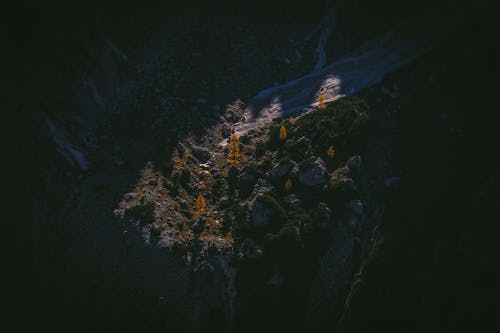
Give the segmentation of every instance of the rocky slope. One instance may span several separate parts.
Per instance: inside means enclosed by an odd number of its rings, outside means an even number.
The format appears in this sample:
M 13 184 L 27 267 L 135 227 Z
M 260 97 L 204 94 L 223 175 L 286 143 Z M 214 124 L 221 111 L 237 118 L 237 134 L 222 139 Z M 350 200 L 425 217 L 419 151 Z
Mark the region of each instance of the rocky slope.
M 64 15 L 25 43 L 34 42 L 38 61 L 32 63 L 20 43 L 8 49 L 13 65 L 17 57 L 30 64 L 16 72 L 11 65 L 12 79 L 6 106 L 14 116 L 2 133 L 17 143 L 5 147 L 13 187 L 23 200 L 12 208 L 18 221 L 29 220 L 32 224 L 14 224 L 24 237 L 11 248 L 15 253 L 32 243 L 33 266 L 20 288 L 12 288 L 13 307 L 25 308 L 24 299 L 33 299 L 33 321 L 38 330 L 228 332 L 285 330 L 290 332 L 363 331 L 368 329 L 416 332 L 453 329 L 482 323 L 484 312 L 494 319 L 494 299 L 483 295 L 496 289 L 494 228 L 497 187 L 494 123 L 488 119 L 494 88 L 480 84 L 483 73 L 498 73 L 493 63 L 499 51 L 487 42 L 495 27 L 486 16 L 472 19 L 439 48 L 412 67 L 385 78 L 380 85 L 327 104 L 326 110 L 295 114 L 245 132 L 239 139 L 241 159 L 237 165 L 229 164 L 227 139 L 242 120 L 251 98 L 264 88 L 302 76 L 318 66 L 317 49 L 326 27 L 332 42 L 321 45 L 331 62 L 357 47 L 361 42 L 426 7 L 425 3 L 404 8 L 386 0 L 385 21 L 373 17 L 373 4 L 339 1 L 334 12 L 322 3 L 305 9 L 278 2 L 272 6 L 183 4 L 179 11 L 160 4 L 135 12 L 135 7 L 123 6 L 115 17 L 113 5 L 82 7 L 76 20 Z M 194 206 L 199 193 L 207 200 L 202 214 Z M 319 24 L 333 12 L 337 25 Z M 44 20 L 32 6 L 25 14 Z M 11 267 L 27 266 L 13 256 Z M 287 138 L 280 138 L 281 124 L 287 129 Z M 52 34 L 61 27 L 69 28 L 62 33 Z M 55 6 L 40 10 L 49 14 Z

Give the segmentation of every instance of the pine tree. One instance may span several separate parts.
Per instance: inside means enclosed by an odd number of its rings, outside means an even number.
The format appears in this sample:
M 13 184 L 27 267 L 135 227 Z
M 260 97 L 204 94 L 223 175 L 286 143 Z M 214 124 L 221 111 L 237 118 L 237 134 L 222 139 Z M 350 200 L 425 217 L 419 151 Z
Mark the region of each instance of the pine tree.
M 335 151 L 333 145 L 332 146 L 331 145 L 327 151 L 327 156 L 332 159 L 334 158 L 334 155 Z
M 288 191 L 292 188 L 293 184 L 292 180 L 289 177 L 285 183 L 285 189 Z
M 240 155 L 239 143 L 239 139 L 237 135 L 233 133 L 230 138 L 228 159 L 231 165 L 234 165 L 239 163 Z
M 202 194 L 200 193 L 196 201 L 195 206 L 196 208 L 200 214 L 204 212 L 206 203 L 204 198 Z
M 282 126 L 281 124 L 280 131 L 280 140 L 285 140 L 287 138 L 287 134 L 286 129 L 284 123 Z
M 318 109 L 322 110 L 326 109 L 325 103 L 324 102 L 325 98 L 324 94 L 320 94 L 318 97 Z

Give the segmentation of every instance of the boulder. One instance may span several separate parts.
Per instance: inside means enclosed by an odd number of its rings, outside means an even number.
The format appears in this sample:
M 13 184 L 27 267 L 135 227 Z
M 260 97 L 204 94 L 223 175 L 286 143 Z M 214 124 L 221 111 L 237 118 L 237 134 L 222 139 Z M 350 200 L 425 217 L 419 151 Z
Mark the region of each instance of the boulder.
M 179 202 L 180 207 L 184 209 L 187 209 L 189 206 L 187 200 L 183 199 L 180 199 Z
M 351 196 L 357 193 L 358 187 L 357 189 L 357 185 L 352 178 L 346 177 L 342 177 L 338 178 L 331 178 L 329 182 L 328 187 L 329 191 L 332 192 L 346 196 Z
M 273 213 L 271 208 L 267 206 L 261 201 L 256 200 L 252 206 L 250 213 L 251 223 L 257 228 L 261 228 L 266 227 L 270 225 Z
M 294 194 L 289 194 L 291 195 L 288 195 L 283 198 L 283 202 L 286 208 L 294 210 L 298 209 L 302 207 L 302 202 L 298 196 Z
M 292 161 L 287 161 L 285 162 L 281 162 L 275 165 L 271 170 L 269 174 L 272 180 L 283 178 L 287 176 L 290 172 L 294 166 L 294 162 Z
M 233 202 L 233 201 L 230 197 L 226 196 L 224 196 L 220 198 L 219 205 L 221 209 L 224 209 L 230 206 Z
M 210 150 L 204 147 L 198 146 L 192 146 L 191 150 L 195 158 L 199 160 L 199 161 L 203 163 L 207 162 L 210 158 L 211 157 L 211 153 Z
M 349 158 L 346 164 L 349 169 L 358 172 L 362 164 L 361 156 L 357 155 L 356 155 Z
M 179 142 L 178 142 L 176 146 L 176 148 L 178 152 L 179 156 L 183 156 L 186 150 L 185 145 L 183 143 Z
M 261 258 L 263 255 L 263 249 L 256 245 L 244 245 L 242 251 L 243 256 L 247 259 L 251 259 L 253 260 Z
M 258 229 L 265 228 L 270 226 L 274 223 L 283 221 L 287 217 L 283 209 L 279 204 L 273 197 L 267 195 L 263 195 L 256 198 L 253 203 L 252 207 L 250 211 L 250 221 L 253 226 Z
M 345 203 L 345 207 L 360 217 L 364 215 L 364 208 L 363 203 L 358 199 L 354 199 L 356 200 L 351 200 Z
M 258 179 L 258 175 L 255 173 L 251 171 L 245 171 L 240 175 L 239 179 L 240 185 L 240 190 L 243 192 L 241 193 L 247 195 L 251 193 Z
M 230 127 L 225 124 L 221 127 L 221 134 L 223 138 L 228 138 L 230 137 L 232 132 Z
M 244 184 L 251 184 L 252 188 L 254 186 L 258 179 L 258 175 L 257 174 L 252 172 L 244 171 L 240 176 L 240 182 Z
M 321 230 L 326 230 L 330 224 L 332 220 L 333 214 L 332 212 L 326 203 L 320 202 L 316 208 L 315 209 L 313 214 L 314 218 L 314 224 Z
M 305 156 L 310 156 L 314 153 L 313 152 L 311 141 L 309 138 L 303 136 L 296 140 L 296 146 L 300 148 L 299 149 L 304 155 Z
M 301 166 L 298 171 L 297 176 L 298 180 L 302 185 L 307 186 L 316 186 L 324 184 L 328 178 L 328 174 L 325 162 L 320 158 L 318 158 L 314 161 Z

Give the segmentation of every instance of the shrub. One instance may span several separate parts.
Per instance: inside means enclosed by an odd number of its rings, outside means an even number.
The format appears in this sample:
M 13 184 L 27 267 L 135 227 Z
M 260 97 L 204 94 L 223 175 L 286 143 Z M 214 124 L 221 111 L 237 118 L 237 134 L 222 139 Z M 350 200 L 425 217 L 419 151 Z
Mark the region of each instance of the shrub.
M 152 203 L 146 203 L 146 204 L 134 206 L 130 208 L 128 208 L 125 212 L 135 219 L 139 220 L 140 222 L 145 224 L 149 224 L 154 222 L 154 204 Z
M 257 158 L 263 155 L 265 155 L 264 154 L 266 150 L 266 145 L 262 142 L 257 142 L 256 146 L 255 147 L 255 154 Z
M 279 138 L 280 134 L 280 127 L 278 126 L 271 126 L 269 130 L 269 138 L 266 145 L 267 145 L 267 149 L 273 150 L 278 147 L 280 140 Z

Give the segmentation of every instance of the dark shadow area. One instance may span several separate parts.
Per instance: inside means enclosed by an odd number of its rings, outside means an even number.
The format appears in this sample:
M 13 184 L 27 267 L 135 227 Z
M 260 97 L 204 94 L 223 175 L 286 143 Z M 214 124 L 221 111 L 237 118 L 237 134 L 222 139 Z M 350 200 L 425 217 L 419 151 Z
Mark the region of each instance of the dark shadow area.
M 485 19 L 480 22 L 471 22 L 446 42 L 405 71 L 392 75 L 384 82 L 384 86 L 399 85 L 402 106 L 399 118 L 401 126 L 402 165 L 407 174 L 403 190 L 391 203 L 376 247 L 365 263 L 363 273 L 353 289 L 350 309 L 342 322 L 344 332 L 364 332 L 368 330 L 396 332 L 424 332 L 485 330 L 498 325 L 498 304 L 495 299 L 499 292 L 497 252 L 498 218 L 498 174 L 499 160 L 496 146 L 499 141 L 494 106 L 497 102 L 493 79 L 498 73 L 498 46 L 491 42 L 492 32 L 499 27 L 495 20 Z M 389 104 L 380 106 L 381 110 L 392 108 Z

